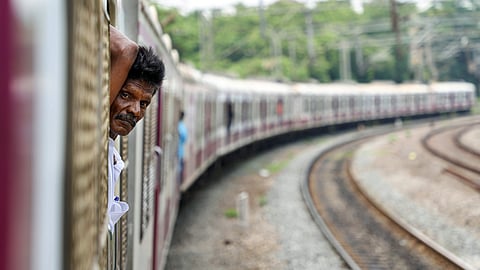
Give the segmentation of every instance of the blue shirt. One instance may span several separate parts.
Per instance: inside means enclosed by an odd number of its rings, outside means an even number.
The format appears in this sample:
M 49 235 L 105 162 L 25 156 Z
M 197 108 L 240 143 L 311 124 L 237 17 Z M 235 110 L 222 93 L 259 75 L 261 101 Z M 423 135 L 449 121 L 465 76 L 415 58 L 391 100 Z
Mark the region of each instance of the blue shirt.
M 179 121 L 178 126 L 179 141 L 178 146 L 178 157 L 180 160 L 184 158 L 184 146 L 187 139 L 187 131 L 184 121 Z

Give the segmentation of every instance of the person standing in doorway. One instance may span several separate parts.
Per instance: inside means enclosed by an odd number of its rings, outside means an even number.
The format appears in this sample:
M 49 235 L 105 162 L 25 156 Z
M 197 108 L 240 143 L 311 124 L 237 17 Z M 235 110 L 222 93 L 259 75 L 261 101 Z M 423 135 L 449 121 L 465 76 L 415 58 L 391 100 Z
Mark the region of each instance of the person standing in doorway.
M 178 129 L 179 140 L 178 145 L 178 150 L 179 170 L 179 177 L 178 175 L 179 182 L 179 186 L 182 184 L 184 175 L 184 168 L 185 164 L 184 157 L 184 146 L 187 140 L 188 135 L 187 134 L 187 130 L 186 126 L 184 122 L 184 117 L 185 115 L 183 111 L 181 111 L 179 116 Z

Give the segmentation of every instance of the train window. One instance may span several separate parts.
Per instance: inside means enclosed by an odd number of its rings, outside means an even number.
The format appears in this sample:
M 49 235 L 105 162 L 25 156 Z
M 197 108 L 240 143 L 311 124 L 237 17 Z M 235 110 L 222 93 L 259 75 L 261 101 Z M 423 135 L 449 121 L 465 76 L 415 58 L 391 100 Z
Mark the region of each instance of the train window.
M 267 105 L 266 100 L 262 98 L 260 102 L 260 118 L 261 120 L 265 120 L 267 116 Z
M 209 116 L 210 116 L 209 111 L 209 104 L 208 97 L 205 97 L 206 99 L 204 103 L 204 116 L 203 121 L 204 119 L 205 134 L 205 138 L 206 138 L 210 131 Z
M 232 102 L 229 100 L 228 100 L 225 105 L 225 121 L 226 119 L 225 125 L 227 129 L 227 132 L 230 132 L 230 129 L 233 122 L 234 116 L 234 111 Z
M 245 100 L 244 99 L 241 103 L 241 119 L 243 123 L 245 121 L 247 117 L 247 112 L 246 114 L 247 109 L 247 105 Z
M 280 99 L 278 99 L 276 107 L 276 112 L 277 116 L 282 116 L 283 114 L 283 101 L 280 97 Z
M 116 1 L 112 0 L 107 0 L 109 1 L 104 1 L 104 5 L 105 3 L 107 5 L 106 9 L 110 20 L 110 24 L 115 25 L 117 24 L 117 10 Z
M 270 113 L 272 117 L 275 117 L 277 114 L 277 107 L 278 103 L 276 99 L 277 98 L 272 98 L 272 100 L 270 102 L 270 111 L 271 111 Z
M 451 93 L 449 97 L 450 103 L 452 106 L 455 102 L 455 94 L 453 93 Z
M 333 97 L 332 102 L 332 107 L 334 111 L 337 111 L 338 109 L 339 103 L 338 105 L 339 101 L 338 103 L 338 97 L 334 96 L 336 97 Z
M 319 97 L 318 100 L 318 109 L 321 113 L 324 109 L 323 102 L 323 97 Z
M 253 121 L 257 119 L 258 119 L 258 112 L 257 99 L 252 99 L 250 104 L 251 120 Z
M 212 130 L 214 130 L 214 132 L 217 128 L 217 106 L 216 99 L 213 95 L 212 97 L 211 105 L 212 107 Z
M 378 112 L 380 111 L 380 98 L 379 96 L 375 96 L 374 99 L 374 101 L 375 111 Z
M 253 105 L 254 101 L 252 98 L 248 103 L 248 117 L 249 121 L 252 121 L 253 120 L 254 112 L 254 107 Z
M 198 119 L 202 119 L 202 110 L 203 112 L 202 103 L 203 98 L 200 93 L 197 97 L 196 104 L 197 102 L 196 111 L 196 117 L 198 117 Z M 200 141 L 202 137 L 203 124 L 202 126 L 203 121 L 198 121 L 199 125 L 198 129 L 196 129 L 196 133 L 197 141 Z

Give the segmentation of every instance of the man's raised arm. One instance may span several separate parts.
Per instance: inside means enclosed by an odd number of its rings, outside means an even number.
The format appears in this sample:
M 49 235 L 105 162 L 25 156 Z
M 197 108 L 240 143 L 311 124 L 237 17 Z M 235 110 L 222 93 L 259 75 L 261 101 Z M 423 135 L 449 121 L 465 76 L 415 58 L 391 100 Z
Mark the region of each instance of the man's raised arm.
M 138 51 L 138 46 L 135 42 L 131 40 L 118 30 L 110 25 L 110 55 L 111 59 L 110 76 L 110 106 L 124 84 L 130 69 L 136 58 Z

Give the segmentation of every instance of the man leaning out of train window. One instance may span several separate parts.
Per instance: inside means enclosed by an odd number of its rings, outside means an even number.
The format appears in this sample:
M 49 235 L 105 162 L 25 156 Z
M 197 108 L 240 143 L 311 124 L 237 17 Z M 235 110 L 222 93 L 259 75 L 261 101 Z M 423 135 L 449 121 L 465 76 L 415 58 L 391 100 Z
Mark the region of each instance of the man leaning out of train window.
M 126 136 L 132 131 L 138 121 L 144 117 L 147 108 L 150 103 L 153 96 L 161 87 L 165 73 L 165 68 L 163 63 L 160 59 L 154 52 L 152 48 L 148 48 L 138 45 L 112 26 L 110 26 L 110 55 L 111 59 L 110 80 L 110 109 L 109 120 L 110 124 L 109 133 L 108 162 L 108 200 L 107 211 L 109 224 L 108 225 L 109 230 L 113 232 L 115 225 L 119 220 L 129 209 L 127 202 L 122 201 L 115 194 L 115 186 L 124 167 L 124 164 L 119 153 L 115 147 L 114 140 L 119 136 Z

